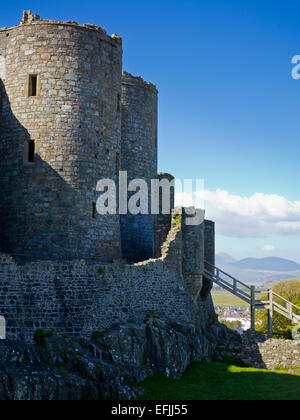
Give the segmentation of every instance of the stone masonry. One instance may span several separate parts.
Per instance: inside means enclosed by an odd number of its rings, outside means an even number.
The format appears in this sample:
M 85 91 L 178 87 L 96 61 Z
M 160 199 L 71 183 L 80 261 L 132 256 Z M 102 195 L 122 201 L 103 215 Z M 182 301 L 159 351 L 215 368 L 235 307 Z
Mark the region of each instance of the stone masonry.
M 155 85 L 145 81 L 140 77 L 134 77 L 127 72 L 123 72 L 122 83 L 122 130 L 121 153 L 121 166 L 122 170 L 127 171 L 128 179 L 128 183 L 135 179 L 142 179 L 147 182 L 148 188 L 148 215 L 136 215 L 128 214 L 121 216 L 121 232 L 123 256 L 129 261 L 133 262 L 145 260 L 154 256 L 154 228 L 155 216 L 151 214 L 151 180 L 156 178 L 157 174 L 157 122 L 158 92 Z M 129 193 L 129 197 L 134 193 Z
M 136 321 L 141 322 L 146 318 L 148 313 L 165 316 L 173 319 L 196 323 L 203 328 L 210 322 L 214 311 L 210 296 L 206 299 L 192 296 L 183 271 L 183 256 L 185 244 L 185 234 L 181 227 L 181 221 L 174 215 L 172 228 L 162 249 L 162 257 L 131 265 L 104 263 L 95 266 L 89 265 L 83 260 L 60 263 L 46 262 L 36 262 L 19 265 L 9 256 L 0 253 L 0 312 L 7 320 L 7 338 L 31 342 L 35 329 L 42 328 L 57 334 L 65 333 L 71 336 L 90 337 L 94 331 L 102 331 L 117 322 Z M 198 249 L 201 254 L 204 245 L 203 240 Z M 200 272 L 194 273 L 199 280 Z M 192 266 L 188 274 L 192 276 Z M 201 280 L 198 288 L 201 292 Z M 191 242 L 192 249 L 195 244 Z
M 239 357 L 240 357 L 247 366 L 256 368 L 273 370 L 284 369 L 300 372 L 300 340 L 290 340 L 268 339 L 260 333 L 256 332 L 252 330 L 248 330 L 243 336 L 243 342 L 242 351 Z
M 170 230 L 171 226 L 172 219 L 171 214 L 164 214 L 162 207 L 162 192 L 161 188 L 159 192 L 160 196 L 159 205 L 160 203 L 159 213 L 156 218 L 155 222 L 154 235 L 154 255 L 157 259 L 161 254 L 161 247 L 164 243 L 167 237 Z M 170 184 L 174 181 L 174 177 L 172 175 L 165 173 L 159 173 L 157 176 L 157 180 L 160 182 L 169 182 Z M 174 208 L 175 194 L 175 188 L 170 186 L 170 205 L 172 210 Z
M 157 89 L 155 85 L 122 71 L 122 39 L 116 35 L 109 36 L 102 28 L 94 25 L 44 20 L 29 11 L 24 11 L 20 26 L 0 29 L 0 315 L 6 318 L 7 338 L 31 342 L 35 329 L 43 328 L 56 334 L 65 333 L 75 336 L 90 336 L 93 331 L 108 328 L 116 322 L 143 321 L 150 313 L 195 323 L 203 329 L 215 317 L 209 286 L 204 276 L 204 257 L 214 263 L 214 223 L 206 221 L 197 226 L 186 226 L 185 221 L 187 216 L 184 209 L 173 213 L 148 215 L 99 215 L 96 210 L 96 202 L 100 194 L 95 188 L 100 179 L 113 179 L 118 185 L 120 172 L 127 171 L 128 181 L 138 178 L 146 181 L 150 191 L 151 179 L 173 181 L 172 174 L 157 174 Z M 171 210 L 174 205 L 174 189 L 170 189 Z
M 13 28 L 0 30 L 1 86 L 1 121 L 0 210 L 1 250 L 10 253 L 18 259 L 34 260 L 39 259 L 94 258 L 105 261 L 110 261 L 121 256 L 121 243 L 119 215 L 108 215 L 104 217 L 93 216 L 93 207 L 97 197 L 96 186 L 98 180 L 108 177 L 117 180 L 121 142 L 121 115 L 118 102 L 121 92 L 122 70 L 122 42 L 119 36 L 108 36 L 102 28 L 63 22 L 56 22 L 31 18 L 28 12 L 22 24 Z M 28 160 L 28 150 L 34 142 L 35 151 L 34 162 Z M 35 92 L 30 92 L 30 85 L 35 82 Z

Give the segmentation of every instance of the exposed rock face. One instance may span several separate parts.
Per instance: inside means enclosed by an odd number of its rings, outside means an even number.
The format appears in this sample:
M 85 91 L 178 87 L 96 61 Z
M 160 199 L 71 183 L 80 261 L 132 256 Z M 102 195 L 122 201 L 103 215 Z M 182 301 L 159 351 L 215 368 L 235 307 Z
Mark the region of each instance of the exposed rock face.
M 220 342 L 225 343 L 229 339 L 225 329 L 218 324 L 213 325 L 204 333 L 199 327 L 185 323 L 153 318 L 142 324 L 130 324 L 118 325 L 106 332 L 97 340 L 72 339 L 60 337 L 46 338 L 43 347 L 31 346 L 4 340 L 0 340 L 0 400 L 59 400 L 110 399 L 131 399 L 136 397 L 142 392 L 136 387 L 136 383 L 155 374 L 164 374 L 172 378 L 179 378 L 192 361 L 209 360 L 215 360 L 219 358 L 216 349 Z
M 93 357 L 92 350 L 87 343 L 72 342 L 62 339 L 47 340 L 47 348 L 43 350 L 7 341 L 0 342 L 0 400 L 68 400 L 107 399 L 111 398 L 130 399 L 136 395 L 132 389 L 125 383 L 124 377 L 117 366 L 108 364 Z
M 113 329 L 100 340 L 104 347 L 108 349 L 111 357 L 114 362 L 129 367 L 133 372 L 137 380 L 141 381 L 154 374 L 164 374 L 169 377 L 174 378 L 179 378 L 184 372 L 191 362 L 195 360 L 213 360 L 216 356 L 216 347 L 215 343 L 209 341 L 201 331 L 194 325 L 181 322 L 176 322 L 168 320 L 155 319 L 145 325 L 138 325 L 134 327 L 129 325 L 118 327 Z

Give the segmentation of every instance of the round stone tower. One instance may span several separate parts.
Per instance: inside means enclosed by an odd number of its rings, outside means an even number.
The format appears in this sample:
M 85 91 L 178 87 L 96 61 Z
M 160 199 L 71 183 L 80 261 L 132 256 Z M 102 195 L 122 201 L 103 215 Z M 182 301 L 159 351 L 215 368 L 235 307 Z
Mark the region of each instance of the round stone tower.
M 158 92 L 155 85 L 145 81 L 140 77 L 135 77 L 126 72 L 123 72 L 122 83 L 122 130 L 121 153 L 121 169 L 128 172 L 128 183 L 133 179 L 143 179 L 148 182 L 149 194 L 149 215 L 131 215 L 121 216 L 121 232 L 123 256 L 132 262 L 145 260 L 154 257 L 154 224 L 155 216 L 151 215 L 150 199 L 151 185 L 151 180 L 157 177 L 157 157 L 158 103 Z
M 121 257 L 120 219 L 118 215 L 99 216 L 96 210 L 97 193 L 96 186 L 101 178 L 112 178 L 117 181 L 120 163 L 121 114 L 122 40 L 117 36 L 109 37 L 102 28 L 91 25 L 79 25 L 74 22 L 59 22 L 44 20 L 26 11 L 20 25 L 12 28 L 0 30 L 0 77 L 2 81 L 1 99 L 0 178 L 0 251 L 12 254 L 17 258 L 26 260 L 47 259 L 67 259 L 82 258 L 108 262 Z

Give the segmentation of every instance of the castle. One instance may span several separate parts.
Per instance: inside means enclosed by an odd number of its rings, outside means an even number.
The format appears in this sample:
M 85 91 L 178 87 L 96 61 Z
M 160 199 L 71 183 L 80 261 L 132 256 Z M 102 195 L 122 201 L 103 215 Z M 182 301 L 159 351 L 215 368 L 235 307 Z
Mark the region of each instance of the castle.
M 127 73 L 122 73 L 122 39 L 115 35 L 109 37 L 102 28 L 91 25 L 78 25 L 73 22 L 57 22 L 42 20 L 28 11 L 24 13 L 21 25 L 0 31 L 0 66 L 2 115 L 1 120 L 1 176 L 0 211 L 1 231 L 0 249 L 13 255 L 20 260 L 85 258 L 111 262 L 124 256 L 134 261 L 152 257 L 154 252 L 154 219 L 149 217 L 134 223 L 116 215 L 98 217 L 94 208 L 97 197 L 96 187 L 97 181 L 104 178 L 117 179 L 121 169 L 128 171 L 129 178 L 142 178 L 149 180 L 157 177 L 157 90 L 155 86 Z M 131 255 L 130 249 L 139 249 L 138 255 Z M 139 247 L 133 238 L 138 238 Z
M 0 142 L 0 314 L 6 317 L 8 338 L 31 339 L 33 330 L 39 327 L 77 335 L 89 333 L 101 325 L 106 328 L 114 321 L 143 316 L 151 309 L 185 320 L 203 322 L 213 311 L 209 293 L 212 285 L 203 277 L 204 259 L 214 264 L 214 223 L 206 221 L 199 226 L 184 226 L 185 213 L 172 217 L 168 215 L 99 215 L 96 210 L 97 193 L 96 186 L 100 179 L 107 178 L 118 181 L 119 171 L 127 171 L 129 179 L 141 178 L 149 183 L 151 179 L 172 178 L 170 174 L 157 174 L 157 102 L 158 92 L 155 85 L 122 71 L 122 39 L 116 35 L 109 36 L 102 28 L 94 25 L 44 20 L 29 11 L 24 11 L 20 26 L 0 29 L 0 81 L 1 85 Z M 122 259 L 131 264 L 119 264 Z M 171 194 L 172 208 L 175 194 Z

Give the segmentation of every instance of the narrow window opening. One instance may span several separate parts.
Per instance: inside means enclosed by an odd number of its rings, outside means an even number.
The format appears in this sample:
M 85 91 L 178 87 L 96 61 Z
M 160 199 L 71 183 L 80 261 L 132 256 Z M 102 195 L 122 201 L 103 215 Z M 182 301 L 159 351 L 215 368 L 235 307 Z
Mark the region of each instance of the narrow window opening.
M 116 154 L 116 175 L 119 176 L 120 168 L 120 154 L 118 151 Z
M 35 159 L 35 142 L 34 140 L 30 140 L 28 143 L 28 162 L 30 163 L 34 163 Z
M 92 218 L 95 219 L 96 217 L 97 210 L 96 207 L 96 202 L 93 202 L 92 211 Z
M 35 97 L 37 96 L 38 80 L 38 76 L 36 75 L 30 75 L 29 78 L 29 84 L 28 89 L 29 87 L 28 96 L 31 97 Z
M 117 97 L 117 112 L 120 113 L 121 111 L 121 94 L 118 94 Z

